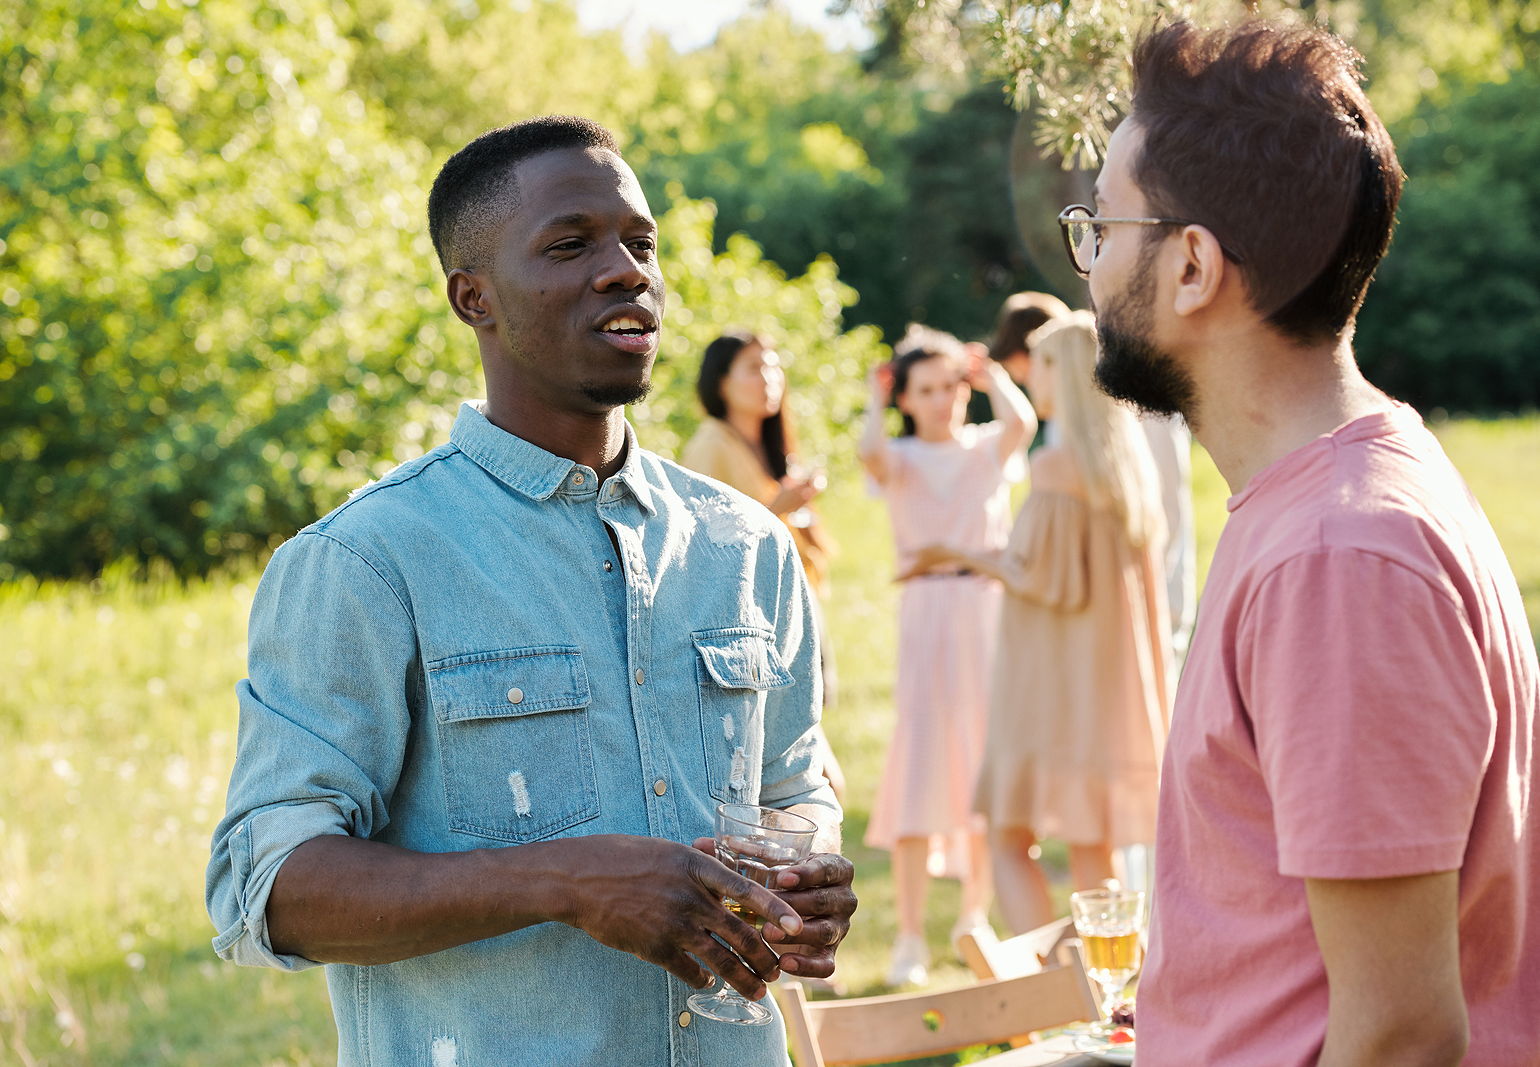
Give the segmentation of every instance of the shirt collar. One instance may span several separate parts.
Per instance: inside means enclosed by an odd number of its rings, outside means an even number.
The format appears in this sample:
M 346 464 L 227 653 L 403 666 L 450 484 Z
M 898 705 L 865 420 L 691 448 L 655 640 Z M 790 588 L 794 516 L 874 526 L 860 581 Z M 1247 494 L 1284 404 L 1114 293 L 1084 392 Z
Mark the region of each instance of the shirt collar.
M 574 468 L 580 466 L 575 461 L 555 455 L 492 424 L 484 415 L 482 400 L 462 403 L 451 433 L 451 442 L 490 474 L 511 488 L 535 500 L 546 501 L 560 488 Z M 615 477 L 649 514 L 656 514 L 652 490 L 648 484 L 634 430 L 628 420 L 625 424 L 626 457 Z M 600 500 L 611 499 L 609 492 L 603 492 Z

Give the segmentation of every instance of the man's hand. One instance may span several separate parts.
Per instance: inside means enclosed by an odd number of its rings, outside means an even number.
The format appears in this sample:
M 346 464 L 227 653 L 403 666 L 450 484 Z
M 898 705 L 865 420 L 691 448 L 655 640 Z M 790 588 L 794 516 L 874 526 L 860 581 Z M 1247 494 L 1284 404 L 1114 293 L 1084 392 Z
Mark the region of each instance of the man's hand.
M 800 933 L 794 933 L 781 926 L 766 924 L 763 937 L 780 953 L 780 968 L 790 973 L 804 977 L 827 978 L 835 972 L 835 949 L 848 932 L 851 918 L 858 904 L 852 885 L 854 870 L 850 860 L 840 855 L 823 852 L 776 873 L 777 895 L 794 909 L 805 920 Z M 702 852 L 712 852 L 714 847 L 710 838 L 700 838 L 693 844 Z
M 596 835 L 561 841 L 572 897 L 570 911 L 561 918 L 598 941 L 664 968 L 694 988 L 704 988 L 713 980 L 701 962 L 750 1000 L 765 996 L 765 983 L 778 975 L 778 961 L 757 930 L 727 910 L 721 899 L 730 896 L 766 919 L 765 929 L 789 937 L 800 935 L 805 926 L 794 905 L 723 866 L 713 855 L 669 841 L 625 835 Z

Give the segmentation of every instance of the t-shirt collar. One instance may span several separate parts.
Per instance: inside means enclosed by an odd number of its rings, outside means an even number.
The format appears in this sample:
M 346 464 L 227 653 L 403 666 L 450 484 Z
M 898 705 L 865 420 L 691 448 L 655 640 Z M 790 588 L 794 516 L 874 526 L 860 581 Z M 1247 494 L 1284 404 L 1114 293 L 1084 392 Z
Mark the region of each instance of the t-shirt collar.
M 1241 490 L 1226 500 L 1227 512 L 1233 512 L 1272 483 L 1284 477 L 1300 463 L 1316 452 L 1423 425 L 1420 414 L 1408 404 L 1393 400 L 1390 407 L 1354 419 L 1279 457 L 1252 477 Z

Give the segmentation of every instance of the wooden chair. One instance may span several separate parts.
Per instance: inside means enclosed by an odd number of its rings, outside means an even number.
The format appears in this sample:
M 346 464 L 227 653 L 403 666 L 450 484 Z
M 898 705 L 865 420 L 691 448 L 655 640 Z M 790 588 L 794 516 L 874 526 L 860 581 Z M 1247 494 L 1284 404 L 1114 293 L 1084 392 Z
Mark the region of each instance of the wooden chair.
M 897 1061 L 948 1053 L 984 1043 L 1023 1043 L 1033 1031 L 1097 1018 L 1097 1001 L 1077 957 L 1068 962 L 1019 977 L 984 981 L 959 989 L 811 1002 L 798 983 L 779 983 L 771 987 L 786 1019 L 789 1045 L 798 1067 L 835 1067 Z
M 1064 963 L 1077 956 L 1072 943 L 1075 933 L 1072 920 L 1066 917 L 1004 940 L 998 939 L 989 927 L 980 927 L 962 934 L 956 944 L 960 956 L 977 978 L 984 979 L 1015 977 L 1040 971 L 1051 962 Z

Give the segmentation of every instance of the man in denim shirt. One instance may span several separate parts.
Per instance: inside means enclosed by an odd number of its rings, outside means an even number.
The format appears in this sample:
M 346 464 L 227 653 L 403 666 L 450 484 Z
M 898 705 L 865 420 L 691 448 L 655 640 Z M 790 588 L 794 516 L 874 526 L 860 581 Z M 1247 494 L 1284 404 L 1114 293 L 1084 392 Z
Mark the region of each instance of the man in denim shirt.
M 855 906 L 849 862 L 837 854 L 840 812 L 817 763 L 818 667 L 806 583 L 785 528 L 750 500 L 640 449 L 619 408 L 646 395 L 665 303 L 652 217 L 609 133 L 581 119 L 537 119 L 479 137 L 444 165 L 429 200 L 430 225 L 454 311 L 478 337 L 489 400 L 462 408 L 448 444 L 393 472 L 281 547 L 266 571 L 253 608 L 236 766 L 208 872 L 207 900 L 223 958 L 292 970 L 326 962 L 343 1064 L 451 1065 L 785 1065 L 782 1027 L 728 1025 L 692 1016 L 684 1001 L 716 973 L 754 999 L 779 972 L 825 978 Z M 818 855 L 780 874 L 775 894 L 731 872 L 710 854 L 713 809 L 722 800 L 795 808 L 823 826 Z M 763 938 L 720 904 L 725 895 L 744 901 L 768 920 Z

